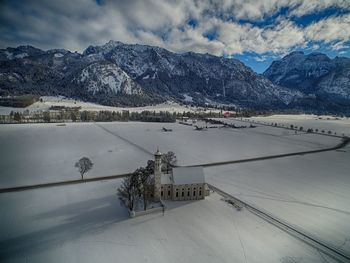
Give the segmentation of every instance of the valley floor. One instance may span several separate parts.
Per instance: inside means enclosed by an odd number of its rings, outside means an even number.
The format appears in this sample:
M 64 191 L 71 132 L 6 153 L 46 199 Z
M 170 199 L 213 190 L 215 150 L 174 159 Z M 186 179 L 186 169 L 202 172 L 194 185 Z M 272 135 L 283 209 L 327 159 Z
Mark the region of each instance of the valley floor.
M 204 200 L 192 202 L 168 202 L 165 214 L 152 214 L 141 217 L 130 219 L 125 208 L 120 205 L 115 192 L 121 181 L 121 179 L 101 181 L 0 194 L 0 262 L 94 262 L 98 261 L 107 262 L 252 262 L 334 262 L 330 258 L 244 209 L 239 212 L 215 193 Z M 68 123 L 65 127 L 56 124 L 0 125 L 0 188 L 77 179 L 80 175 L 73 164 L 84 155 L 92 159 L 94 166 L 86 176 L 91 178 L 130 172 L 146 164 L 157 147 L 164 152 L 171 150 L 177 155 L 179 165 L 190 165 L 271 155 L 332 147 L 341 142 L 339 138 L 277 128 L 258 124 L 256 128 L 210 128 L 195 132 L 194 127 L 177 123 L 169 124 L 131 122 L 127 123 Z M 207 182 L 298 227 L 327 242 L 350 254 L 350 208 L 348 202 L 350 195 L 349 159 L 350 146 L 336 151 L 204 168 Z M 226 120 L 241 126 L 245 123 L 231 118 Z M 162 132 L 162 127 L 172 128 L 172 132 Z M 195 122 L 200 127 L 210 126 L 202 122 Z
M 349 173 L 350 145 L 342 150 L 316 154 L 282 158 L 278 159 L 205 168 L 206 181 L 222 190 L 270 213 L 326 242 L 331 244 L 349 254 L 350 254 L 350 178 Z
M 298 115 L 273 115 L 265 117 L 253 117 L 249 118 L 250 121 L 254 120 L 255 121 L 259 121 L 265 123 L 276 123 L 283 124 L 287 126 L 293 125 L 298 127 L 302 126 L 306 129 L 311 128 L 314 130 L 318 129 L 320 132 L 324 130 L 326 134 L 329 131 L 335 132 L 339 135 L 346 134 L 344 135 L 350 136 L 350 118 L 346 117 L 319 116 L 315 115 L 309 115 L 302 114 Z
M 214 193 L 204 200 L 184 202 L 167 202 L 168 208 L 165 213 L 152 214 L 130 219 L 125 208 L 121 207 L 116 195 L 116 190 L 121 180 L 115 180 L 77 185 L 3 194 L 0 195 L 0 205 L 5 212 L 0 215 L 0 262 L 7 262 L 199 262 L 309 262 L 319 262 L 325 259 L 329 262 L 334 261 L 313 248 L 264 221 L 246 210 L 238 211 L 226 202 L 222 201 L 220 196 Z
M 114 123 L 68 123 L 64 126 L 56 124 L 42 124 L 2 125 L 0 129 L 1 156 L 0 161 L 0 188 L 78 179 L 80 175 L 74 165 L 83 156 L 90 158 L 94 164 L 93 168 L 86 176 L 90 178 L 95 177 L 127 173 L 145 165 L 149 159 L 153 159 L 153 154 L 158 146 L 162 152 L 172 151 L 177 155 L 178 165 L 197 165 L 205 163 L 236 160 L 271 155 L 289 153 L 331 147 L 339 143 L 340 139 L 322 135 L 310 134 L 303 132 L 296 134 L 292 131 L 263 126 L 242 129 L 220 128 L 199 131 L 195 131 L 194 127 L 173 123 L 112 122 Z M 172 128 L 173 132 L 163 132 L 162 127 Z M 197 125 L 202 126 L 207 125 L 197 121 Z

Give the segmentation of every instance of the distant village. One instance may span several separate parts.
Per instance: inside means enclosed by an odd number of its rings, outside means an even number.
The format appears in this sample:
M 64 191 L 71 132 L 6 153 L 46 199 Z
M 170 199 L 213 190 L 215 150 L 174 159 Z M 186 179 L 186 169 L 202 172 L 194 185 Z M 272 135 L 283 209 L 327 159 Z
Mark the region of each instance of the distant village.
M 177 120 L 195 119 L 226 118 L 235 117 L 268 116 L 274 114 L 296 114 L 296 111 L 279 111 L 269 110 L 247 109 L 238 108 L 233 106 L 217 105 L 210 106 L 205 104 L 201 105 L 187 104 L 184 106 L 195 107 L 198 111 L 188 111 L 176 112 L 148 110 L 140 111 L 119 110 L 114 111 L 108 110 L 86 110 L 79 106 L 53 105 L 46 109 L 25 109 L 34 103 L 42 100 L 40 96 L 34 95 L 22 95 L 18 96 L 0 97 L 0 106 L 12 108 L 13 109 L 5 114 L 0 114 L 0 124 L 33 123 L 51 123 L 74 122 L 99 122 L 122 121 L 162 122 L 174 122 Z
M 6 115 L 0 115 L 0 123 L 49 123 L 72 122 L 97 122 L 120 121 L 132 121 L 155 122 L 174 122 L 178 119 L 195 118 L 214 118 L 223 117 L 222 113 L 208 111 L 195 113 L 193 112 L 183 112 L 181 113 L 177 112 L 171 113 L 167 111 L 153 111 L 131 112 L 129 110 L 115 111 L 93 111 L 81 110 L 81 107 L 51 106 L 49 110 L 41 111 L 31 111 L 27 110 L 21 111 L 12 111 Z
M 119 111 L 103 110 L 85 110 L 80 106 L 73 106 L 53 105 L 47 109 L 44 110 L 24 109 L 28 106 L 42 99 L 38 96 L 30 95 L 24 95 L 22 96 L 0 97 L 0 106 L 10 107 L 13 110 L 7 114 L 0 115 L 0 123 L 49 123 L 72 122 L 97 122 L 120 121 L 132 121 L 155 122 L 174 122 L 178 119 L 195 118 L 209 118 L 234 116 L 237 112 L 233 111 L 229 111 L 224 109 L 212 111 L 204 105 L 201 110 L 195 112 L 191 111 L 176 112 L 160 111 L 155 111 L 145 110 L 140 112 L 136 111 L 123 110 Z

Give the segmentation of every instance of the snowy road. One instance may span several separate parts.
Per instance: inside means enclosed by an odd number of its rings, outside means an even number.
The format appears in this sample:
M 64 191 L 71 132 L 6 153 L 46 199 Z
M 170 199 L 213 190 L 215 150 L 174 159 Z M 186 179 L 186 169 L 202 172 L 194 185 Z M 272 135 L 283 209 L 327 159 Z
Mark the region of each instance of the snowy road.
M 273 159 L 301 155 L 311 154 L 330 151 L 336 150 L 346 147 L 350 142 L 350 138 L 347 138 L 337 145 L 333 147 L 323 149 L 292 153 L 276 155 L 245 159 L 228 161 L 207 163 L 198 165 L 190 165 L 186 167 L 203 166 L 204 167 L 219 166 L 227 164 L 242 163 Z M 13 192 L 17 191 L 21 191 L 39 188 L 61 186 L 66 185 L 83 183 L 121 178 L 128 176 L 131 173 L 127 173 L 123 174 L 115 175 L 99 177 L 87 178 L 83 180 L 68 180 L 56 182 L 41 184 L 29 185 L 13 187 L 5 188 L 0 188 L 0 193 Z M 144 149 L 136 145 L 135 147 L 139 148 L 141 150 L 145 153 L 152 154 L 145 149 Z M 124 139 L 112 132 L 111 134 L 119 138 Z M 110 133 L 107 129 L 101 127 L 102 129 Z M 185 167 L 187 166 L 180 166 Z
M 302 240 L 306 243 L 312 246 L 340 262 L 346 262 L 350 261 L 350 255 L 342 251 L 336 247 L 321 240 L 315 237 L 303 230 L 291 224 L 280 219 L 264 210 L 246 202 L 225 192 L 218 188 L 214 186 L 209 184 L 209 188 L 226 198 L 230 199 L 242 206 L 246 208 L 253 213 L 286 232 Z

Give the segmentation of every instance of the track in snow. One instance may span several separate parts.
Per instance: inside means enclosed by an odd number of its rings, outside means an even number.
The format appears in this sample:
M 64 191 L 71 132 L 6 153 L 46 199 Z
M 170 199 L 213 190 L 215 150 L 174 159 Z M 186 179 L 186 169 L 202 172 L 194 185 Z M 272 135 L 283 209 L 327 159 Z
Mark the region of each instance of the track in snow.
M 226 198 L 228 198 L 232 200 L 256 215 L 268 222 L 276 226 L 282 230 L 292 235 L 310 245 L 325 254 L 331 257 L 340 262 L 350 262 L 350 255 L 327 243 L 314 237 L 309 233 L 294 226 L 274 216 L 267 212 L 229 194 L 210 184 L 208 184 L 209 188 Z

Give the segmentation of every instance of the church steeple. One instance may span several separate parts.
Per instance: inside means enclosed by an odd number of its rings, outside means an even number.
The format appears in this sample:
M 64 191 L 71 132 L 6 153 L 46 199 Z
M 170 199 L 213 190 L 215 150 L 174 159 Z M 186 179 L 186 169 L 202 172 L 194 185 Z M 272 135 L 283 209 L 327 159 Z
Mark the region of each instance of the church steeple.
M 154 199 L 155 201 L 159 201 L 160 200 L 161 182 L 161 172 L 162 158 L 162 154 L 157 147 L 157 150 L 154 155 L 155 157 L 154 177 Z

